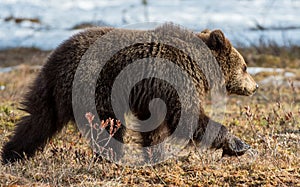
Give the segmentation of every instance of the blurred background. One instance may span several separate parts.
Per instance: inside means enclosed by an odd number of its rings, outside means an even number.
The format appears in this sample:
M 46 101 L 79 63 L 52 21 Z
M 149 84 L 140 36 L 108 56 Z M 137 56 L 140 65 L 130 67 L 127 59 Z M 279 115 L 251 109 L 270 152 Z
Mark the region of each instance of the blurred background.
M 132 24 L 142 22 L 163 22 L 170 21 L 196 31 L 200 31 L 206 28 L 213 29 L 222 29 L 233 44 L 241 47 L 272 43 L 281 46 L 300 45 L 300 0 L 228 0 L 224 1 L 214 0 L 207 1 L 191 0 L 96 0 L 87 0 L 83 1 L 79 0 L 50 0 L 46 1 L 42 0 L 0 0 L 0 49 L 16 47 L 35 47 L 45 50 L 49 50 L 55 48 L 62 41 L 78 31 L 80 29 L 91 26 L 108 26 L 121 27 L 128 24 Z

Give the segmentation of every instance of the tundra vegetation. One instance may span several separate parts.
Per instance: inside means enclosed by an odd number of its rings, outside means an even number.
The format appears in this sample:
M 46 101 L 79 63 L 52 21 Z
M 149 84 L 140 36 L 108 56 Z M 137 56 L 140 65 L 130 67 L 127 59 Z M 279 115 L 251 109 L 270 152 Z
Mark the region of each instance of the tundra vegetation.
M 283 68 L 287 71 L 293 73 L 293 76 L 284 76 L 283 73 L 264 72 L 254 75 L 254 79 L 259 83 L 261 82 L 259 91 L 253 97 L 230 96 L 227 103 L 225 117 L 223 123 L 236 135 L 240 137 L 253 148 L 241 157 L 221 157 L 221 150 L 215 151 L 200 152 L 191 148 L 183 152 L 183 156 L 152 166 L 145 166 L 141 168 L 116 165 L 105 160 L 100 160 L 93 153 L 87 143 L 73 125 L 69 125 L 46 146 L 43 152 L 38 152 L 34 158 L 22 163 L 18 162 L 13 165 L 0 165 L 0 184 L 4 185 L 53 186 L 93 186 L 97 185 L 116 186 L 148 186 L 152 185 L 159 186 L 171 185 L 180 186 L 224 185 L 228 186 L 239 185 L 255 186 L 260 185 L 296 186 L 300 184 L 300 69 L 300 47 L 295 46 L 285 47 L 280 47 L 275 44 L 261 44 L 261 45 L 238 49 L 244 57 L 249 67 L 253 66 Z M 13 131 L 14 125 L 26 114 L 18 109 L 23 96 L 39 71 L 31 65 L 42 65 L 50 52 L 27 48 L 19 48 L 0 51 L 1 66 L 13 66 L 18 65 L 19 68 L 7 73 L 0 73 L 0 148 L 6 142 Z M 272 76 L 274 81 L 263 81 Z

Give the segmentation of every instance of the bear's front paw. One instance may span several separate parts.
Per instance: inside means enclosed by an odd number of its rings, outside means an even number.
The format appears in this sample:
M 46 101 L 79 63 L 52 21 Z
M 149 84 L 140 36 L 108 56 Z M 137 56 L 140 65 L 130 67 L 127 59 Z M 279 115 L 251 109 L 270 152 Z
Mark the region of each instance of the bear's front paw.
M 222 157 L 225 156 L 240 156 L 244 154 L 245 152 L 251 148 L 250 146 L 238 138 L 233 136 L 234 137 L 229 138 L 226 142 L 222 148 L 223 150 Z

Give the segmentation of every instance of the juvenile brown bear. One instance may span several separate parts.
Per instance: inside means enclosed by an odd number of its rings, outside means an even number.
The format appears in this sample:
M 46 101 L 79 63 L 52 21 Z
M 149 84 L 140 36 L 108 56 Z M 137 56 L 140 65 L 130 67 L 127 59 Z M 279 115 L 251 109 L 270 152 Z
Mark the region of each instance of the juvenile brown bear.
M 4 146 L 2 150 L 2 163 L 10 163 L 24 159 L 25 155 L 28 157 L 32 157 L 38 149 L 42 148 L 46 145 L 47 141 L 63 128 L 70 121 L 76 122 L 72 106 L 72 89 L 74 77 L 77 69 L 82 58 L 91 45 L 107 33 L 117 30 L 125 33 L 130 37 L 138 37 L 143 31 L 128 30 L 102 27 L 87 30 L 72 37 L 60 45 L 51 55 L 32 86 L 23 103 L 24 110 L 30 114 L 24 117 L 16 124 L 16 128 L 14 134 Z M 193 79 L 196 85 L 200 101 L 210 89 L 206 79 L 207 79 L 190 58 L 180 51 L 170 46 L 157 43 L 150 40 L 148 43 L 136 44 L 129 47 L 119 52 L 111 58 L 106 67 L 100 73 L 95 92 L 97 112 L 102 120 L 110 117 L 115 118 L 111 105 L 110 94 L 113 82 L 120 71 L 127 65 L 136 60 L 151 57 L 157 57 L 170 60 L 186 70 Z M 150 113 L 148 105 L 151 100 L 158 97 L 166 101 L 167 109 L 167 114 L 161 126 L 149 132 L 141 132 L 142 138 L 141 144 L 144 146 L 154 145 L 160 142 L 167 136 L 173 133 L 180 117 L 180 108 L 179 97 L 174 89 L 169 85 L 156 79 L 142 80 L 136 87 L 136 91 L 131 98 L 130 108 L 136 116 L 141 120 L 149 118 Z M 246 71 L 246 64 L 243 58 L 224 36 L 224 34 L 219 30 L 210 31 L 206 30 L 200 33 L 191 33 L 204 42 L 217 61 L 223 73 L 224 82 L 219 82 L 220 86 L 225 86 L 228 93 L 232 94 L 247 95 L 251 95 L 256 91 L 258 86 L 252 78 Z M 212 126 L 219 130 L 209 148 L 223 149 L 223 154 L 234 156 L 243 155 L 250 147 L 238 138 L 228 132 L 225 126 L 213 121 L 205 114 L 202 106 L 200 105 L 198 125 L 192 137 L 197 142 L 201 142 L 207 126 L 210 120 Z M 122 125 L 114 136 L 119 142 L 123 142 L 123 136 L 127 129 Z M 174 26 L 164 25 L 164 30 L 172 32 Z M 130 116 L 124 115 L 125 121 L 130 122 Z M 150 90 L 152 84 L 156 89 Z M 167 91 L 160 91 L 163 89 L 167 89 Z

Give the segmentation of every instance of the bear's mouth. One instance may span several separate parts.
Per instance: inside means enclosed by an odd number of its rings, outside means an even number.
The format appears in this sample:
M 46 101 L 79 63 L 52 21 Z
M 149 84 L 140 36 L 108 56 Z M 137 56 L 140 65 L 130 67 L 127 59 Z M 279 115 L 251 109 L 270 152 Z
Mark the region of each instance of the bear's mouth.
M 229 85 L 227 85 L 226 88 L 228 95 L 235 94 L 235 95 L 248 96 L 252 96 L 255 92 L 256 94 L 256 90 L 252 91 L 250 91 L 244 87 L 240 89 L 234 89 Z

